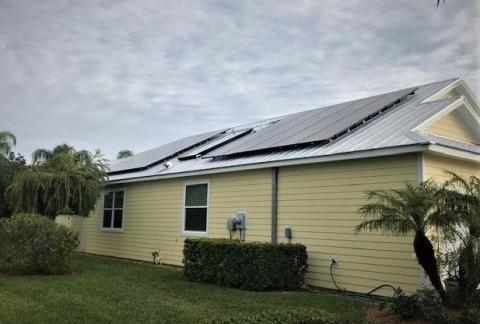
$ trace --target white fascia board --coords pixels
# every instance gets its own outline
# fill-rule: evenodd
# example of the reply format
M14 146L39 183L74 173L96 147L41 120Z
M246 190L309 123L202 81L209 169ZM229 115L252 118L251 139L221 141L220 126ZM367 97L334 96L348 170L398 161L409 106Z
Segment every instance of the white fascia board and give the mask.
M315 157L266 162L236 166L209 169L160 175L131 178L109 181L108 185L134 182L149 181L161 179L178 178L183 177L204 175L228 172L230 172L277 167L329 162L378 157L405 154L417 152L423 152L428 149L428 145L422 144L417 144L413 145L408 145L397 147L369 150L344 153Z
M471 89L467 84L467 83L460 79L460 83L463 87L470 98L472 99L473 103L476 107L475 111L480 112L480 102L478 98L476 97L474 93Z
M479 126L480 126L480 116L477 112L470 104L467 99L464 104L467 109L471 114L474 118Z
M440 99L449 92L455 88L460 84L462 84L463 80L459 78L454 81L453 81L440 90L436 92L422 101L421 103L426 103L438 100Z

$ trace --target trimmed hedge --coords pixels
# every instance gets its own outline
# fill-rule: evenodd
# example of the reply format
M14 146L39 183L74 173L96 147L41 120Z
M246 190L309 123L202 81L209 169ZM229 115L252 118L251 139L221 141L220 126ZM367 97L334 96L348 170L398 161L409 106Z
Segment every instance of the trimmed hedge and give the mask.
M184 247L184 273L187 280L214 284L247 290L263 291L274 290L294 290L303 287L305 274L308 268L306 246L299 244L245 243L236 240L220 239L186 239Z

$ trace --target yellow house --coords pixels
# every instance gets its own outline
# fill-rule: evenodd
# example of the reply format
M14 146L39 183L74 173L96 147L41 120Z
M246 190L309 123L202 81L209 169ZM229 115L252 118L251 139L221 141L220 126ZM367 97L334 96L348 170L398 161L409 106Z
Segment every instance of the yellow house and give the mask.
M354 233L354 226L360 222L358 208L365 204L365 190L402 188L407 182L418 182L431 178L440 181L445 177L443 170L455 171L460 174L480 176L480 104L462 79L454 79L419 86L327 107L306 111L254 123L185 138L133 156L112 162L108 185L94 212L87 218L75 218L71 225L79 232L82 252L139 260L152 261L152 252L157 251L163 264L182 266L183 241L187 237L238 237L239 232L227 229L227 219L239 213L246 215L244 240L251 241L302 243L306 245L309 257L308 285L335 288L329 272L332 259L337 261L334 272L338 286L350 291L367 292L380 284L389 284L409 292L417 290L424 279L413 252L412 237L386 236L381 233ZM391 290L383 289L377 293L391 296ZM291 239L286 238L286 229L291 229Z

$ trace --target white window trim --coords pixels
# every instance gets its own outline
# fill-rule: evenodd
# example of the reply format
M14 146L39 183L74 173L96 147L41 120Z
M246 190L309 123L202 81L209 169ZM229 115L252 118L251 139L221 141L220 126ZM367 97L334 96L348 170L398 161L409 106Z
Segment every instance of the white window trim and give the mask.
M120 233L124 232L124 228L126 212L125 212L127 204L126 203L127 195L127 191L125 188L121 187L122 188L111 188L103 191L102 196L102 206L101 213L100 230L103 232L113 232ZM110 192L117 192L119 191L123 191L123 195L122 218L122 227L120 228L107 227L103 227L104 208L105 200L104 202L105 196L106 194ZM111 225L113 225L114 217L114 213L112 213ZM116 208L112 208L112 210L114 209Z
M181 232L183 236L208 236L209 221L210 205L210 190L211 188L209 179L202 179L204 180L187 181L183 182L182 208L182 223ZM185 203L186 199L186 187L192 185L196 185L199 184L207 184L207 206L187 206L190 208L207 208L206 217L206 231L185 231L186 209Z

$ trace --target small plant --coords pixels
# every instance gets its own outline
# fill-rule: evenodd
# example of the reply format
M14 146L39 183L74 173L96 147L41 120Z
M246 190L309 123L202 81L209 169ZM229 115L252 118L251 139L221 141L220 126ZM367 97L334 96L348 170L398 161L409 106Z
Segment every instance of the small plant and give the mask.
M459 319L462 324L480 324L480 291L477 290L471 294L467 302L463 305L461 314Z
M459 277L459 253L458 249L457 249L445 253L441 258L441 265L446 277L446 280L454 281L458 281Z
M480 322L480 305L473 305L470 307L464 307L460 316L460 323L467 324L479 324Z
M405 295L403 292L398 293L394 298L392 305L392 310L402 319L408 319L406 320L417 319L424 320L439 324L444 323L451 323L452 319L447 308L442 303L442 301L439 295L435 290L429 289L423 289L418 291L410 296Z
M399 291L399 292L395 294L392 304L392 310L402 319L413 319L417 317L420 312L420 308L414 295L410 296L406 295L403 291Z
M9 219L0 220L0 241L2 245L0 252L0 270L11 273L30 274L60 274L68 271L73 252L78 245L78 239L75 233L66 227L58 224L46 217L37 215L17 215Z

